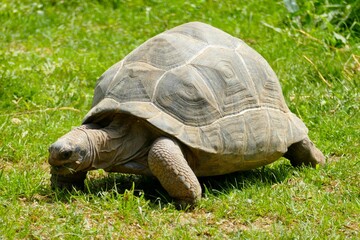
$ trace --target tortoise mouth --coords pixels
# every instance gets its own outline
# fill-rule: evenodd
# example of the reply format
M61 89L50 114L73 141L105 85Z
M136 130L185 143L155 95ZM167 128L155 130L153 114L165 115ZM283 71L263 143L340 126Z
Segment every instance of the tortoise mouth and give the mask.
M52 165L51 168L51 174L64 175L71 173L73 173L77 171L76 169L79 167L80 163L79 164L77 160L76 162L72 162L61 165L55 166Z

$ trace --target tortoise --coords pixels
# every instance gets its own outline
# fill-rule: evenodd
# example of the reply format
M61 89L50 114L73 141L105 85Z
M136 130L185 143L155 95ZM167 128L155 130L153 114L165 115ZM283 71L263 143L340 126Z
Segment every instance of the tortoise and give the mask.
M220 175L252 169L269 164L283 156L288 159L293 166L306 165L314 166L325 163L324 156L308 137L308 130L302 121L290 111L285 102L277 76L264 58L243 41L207 24L198 22L190 22L168 30L148 40L106 71L99 79L95 87L92 108L84 118L82 125L70 131L50 146L48 160L51 166L51 182L54 187L83 186L88 170L103 169L108 172L115 172L155 176L169 195L180 203L195 204L201 197L201 187L197 177Z

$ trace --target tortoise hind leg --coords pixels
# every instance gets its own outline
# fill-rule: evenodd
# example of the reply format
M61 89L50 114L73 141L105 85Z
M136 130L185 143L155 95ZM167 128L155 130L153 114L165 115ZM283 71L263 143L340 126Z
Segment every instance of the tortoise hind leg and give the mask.
M284 155L285 158L289 159L292 165L295 166L308 165L314 167L318 164L320 165L324 165L325 163L325 158L323 154L311 141L307 136L306 138L300 141L293 144L289 147L287 152Z

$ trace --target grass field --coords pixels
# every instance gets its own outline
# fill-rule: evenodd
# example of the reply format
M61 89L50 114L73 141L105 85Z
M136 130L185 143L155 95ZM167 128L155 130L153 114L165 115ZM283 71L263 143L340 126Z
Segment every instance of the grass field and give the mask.
M262 0L258 1L161 1L157 0L141 1L114 0L110 1L27 1L5 0L0 3L0 220L0 239L251 239L360 239L360 31L360 1L343 1L325 0L297 1L297 7L287 8L283 1ZM204 194L202 200L193 210L179 211L156 180L150 178L106 173L100 170L88 175L86 191L63 192L51 190L47 150L49 145L74 126L78 126L90 107L96 80L104 71L150 37L167 29L189 21L200 21L208 23L244 40L266 58L279 77L288 106L303 120L309 129L311 138L327 157L327 166L318 169L293 168L285 158L261 169L218 177L201 179Z

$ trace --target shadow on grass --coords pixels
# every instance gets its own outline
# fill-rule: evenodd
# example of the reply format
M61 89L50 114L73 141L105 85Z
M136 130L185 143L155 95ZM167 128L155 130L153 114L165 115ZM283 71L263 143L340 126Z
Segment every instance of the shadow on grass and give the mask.
M107 177L86 179L85 189L81 191L77 190L65 190L55 189L51 197L52 201L71 202L74 196L86 195L89 199L110 194L113 198L125 198L130 196L141 197L149 201L151 205L158 206L165 206L170 203L173 203L173 200L163 188L157 179L153 177L142 176L114 173L110 173ZM257 185L259 187L269 187L274 184L283 182L297 170L289 164L281 163L274 166L266 166L257 169L218 176L206 177L198 178L202 188L203 194L218 196L219 195L226 194L234 189L241 190Z
M256 169L224 175L219 176L207 177L199 179L203 187L203 193L205 189L210 194L215 195L220 195L228 192L234 189L240 190L251 187L255 185L261 187L265 187L270 186L277 183L280 183L287 179L296 169L289 164L280 164L275 167L266 166Z
M130 175L114 173L110 173L107 177L90 179L86 180L85 188L84 192L76 191L75 194L87 194L91 199L91 196L100 196L106 194L122 196L129 196L129 193L136 197L144 197L144 199L150 201L151 205L163 206L173 202L173 200L163 188L157 179L153 177ZM295 170L290 164L280 164L275 167L266 166L258 169L247 171L234 173L220 176L204 177L198 178L202 187L203 193L210 194L215 196L227 193L234 189L241 190L256 185L260 187L265 187L282 182L288 178ZM58 200L67 202L73 195L74 191L70 192L62 191L58 194Z

